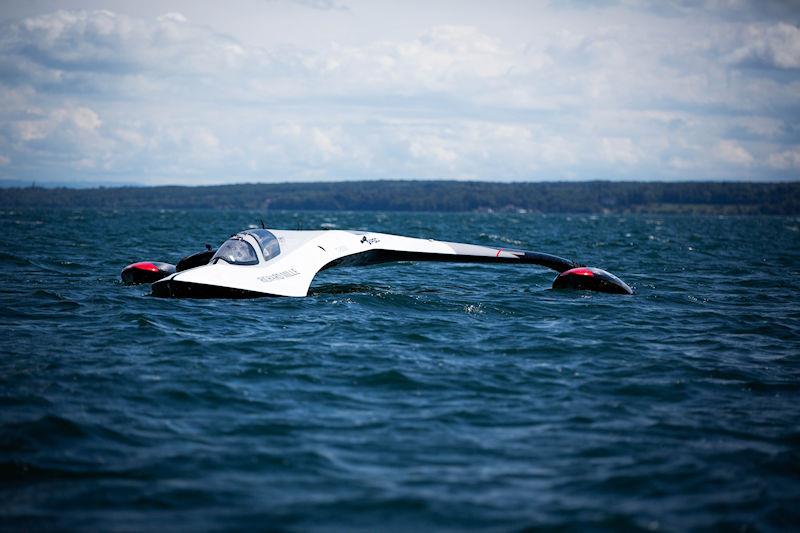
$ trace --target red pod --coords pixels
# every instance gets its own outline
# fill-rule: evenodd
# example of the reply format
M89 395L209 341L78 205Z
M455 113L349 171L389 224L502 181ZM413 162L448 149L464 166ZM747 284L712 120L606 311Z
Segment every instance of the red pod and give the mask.
M121 277L124 284L131 285L155 282L171 274L175 273L176 269L174 265L168 263L160 262L143 261L131 264L122 269Z
M558 275L553 282L552 289L564 289L587 290L618 294L633 294L633 290L624 282L614 275L602 269L591 267L577 267L563 272Z

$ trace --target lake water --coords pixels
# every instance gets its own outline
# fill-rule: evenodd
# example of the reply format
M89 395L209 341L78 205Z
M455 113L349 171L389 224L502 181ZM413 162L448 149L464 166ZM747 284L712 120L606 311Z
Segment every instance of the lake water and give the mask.
M587 529L660 529L713 528L796 529L800 523L800 219L787 217L573 216L525 214L272 213L209 211L75 211L1 211L0 280L0 529L263 529L330 531ZM150 297L148 286L122 286L119 271L137 260L175 261L257 223L262 216L270 227L359 229L550 252L609 270L636 288L634 297L550 290L554 273L532 266L431 264L401 264L324 271L316 278L309 298L243 300L173 300Z

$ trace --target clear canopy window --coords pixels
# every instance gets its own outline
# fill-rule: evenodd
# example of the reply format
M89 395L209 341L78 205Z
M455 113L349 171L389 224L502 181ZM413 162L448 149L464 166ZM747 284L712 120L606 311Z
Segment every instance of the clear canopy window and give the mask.
M251 245L240 237L234 237L224 242L219 248L212 258L211 263L214 264L221 260L234 265L253 265L258 264L258 258L255 251Z
M268 261L279 255L281 251L278 239L269 231L265 229L255 229L246 231L245 233L252 235L256 238L261 248L265 261Z

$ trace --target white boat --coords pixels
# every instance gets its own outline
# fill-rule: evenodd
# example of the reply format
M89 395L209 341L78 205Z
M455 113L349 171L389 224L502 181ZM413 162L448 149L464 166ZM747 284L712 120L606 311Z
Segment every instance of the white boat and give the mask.
M153 277L167 276L152 283L152 294L156 296L191 298L246 298L272 296L305 297L316 274L331 267L362 266L391 262L420 261L507 264L534 264L559 272L553 283L555 289L565 288L623 294L633 294L632 289L617 277L601 269L584 266L560 257L544 253L416 238L374 232L341 230L301 231L270 229L250 229L234 234L215 251L202 252L178 263L177 272L171 274L168 268L156 272L147 261L130 265L123 272L132 268L150 268Z

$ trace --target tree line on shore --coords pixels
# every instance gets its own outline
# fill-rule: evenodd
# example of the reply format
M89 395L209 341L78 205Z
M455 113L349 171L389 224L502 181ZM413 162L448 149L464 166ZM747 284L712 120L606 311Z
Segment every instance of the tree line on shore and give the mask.
M640 212L720 214L800 214L800 182L768 183L736 182L613 182L609 181L504 183L457 181L357 181L298 183L266 183L207 186L103 187L89 189L25 187L0 189L0 207L131 209L152 208L174 209L317 210L383 211L452 211L521 210L546 213L567 213Z

